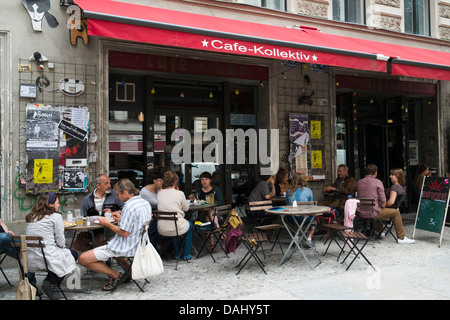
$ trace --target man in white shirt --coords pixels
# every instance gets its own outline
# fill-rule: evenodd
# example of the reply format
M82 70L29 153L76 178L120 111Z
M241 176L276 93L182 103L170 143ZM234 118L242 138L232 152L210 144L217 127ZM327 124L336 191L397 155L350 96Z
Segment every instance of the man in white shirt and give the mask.
M117 195L120 201L124 203L121 213L113 213L113 219L119 223L115 224L104 217L98 217L99 224L109 229L115 233L114 237L107 244L82 253L78 260L80 264L91 270L108 275L110 278L108 282L102 289L104 291L112 291L119 284L128 277L117 271L110 268L105 262L111 258L124 257L133 257L139 243L141 230L144 224L151 220L151 207L149 203L137 195L138 191L130 180L126 179L121 179L116 183L115 188L117 191ZM116 259L126 267L129 266L125 259Z

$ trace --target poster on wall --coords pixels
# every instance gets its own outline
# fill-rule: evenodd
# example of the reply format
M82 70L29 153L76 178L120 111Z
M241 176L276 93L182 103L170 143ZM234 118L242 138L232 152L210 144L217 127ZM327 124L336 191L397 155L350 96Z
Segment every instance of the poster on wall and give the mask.
M289 160L292 173L293 172L307 175L309 180L319 180L325 178L325 153L323 128L324 120L324 116L322 115L295 113L289 113L289 130L290 152Z
M75 192L86 191L88 182L88 148L89 114L87 107L77 106L60 106L36 104L27 104L26 113L26 132L27 170L26 189L27 193L54 192L60 191Z

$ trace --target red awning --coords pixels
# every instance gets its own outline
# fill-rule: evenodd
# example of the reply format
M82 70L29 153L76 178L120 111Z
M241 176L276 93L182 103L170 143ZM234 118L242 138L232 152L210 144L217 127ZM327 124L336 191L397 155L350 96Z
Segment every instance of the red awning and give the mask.
M88 35L98 36L138 42L216 52L285 60L383 72L387 71L387 60L392 61L392 74L437 79L450 80L450 53L436 51L326 34L316 29L304 27L296 28L287 28L209 16L106 0L74 0L84 10L84 17L88 18Z

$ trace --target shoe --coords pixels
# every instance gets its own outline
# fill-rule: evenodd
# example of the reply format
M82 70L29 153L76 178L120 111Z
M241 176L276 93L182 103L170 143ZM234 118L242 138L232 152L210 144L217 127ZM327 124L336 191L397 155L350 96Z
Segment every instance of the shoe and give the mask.
M380 234L380 238L385 238L386 236L386 232L383 232Z
M42 284L42 291L47 295L50 300L58 300L60 299L60 295L58 290L46 279L45 278Z
M310 248L314 248L314 245L313 240L308 238L306 241L306 243Z
M110 277L108 281L102 289L102 291L113 291L119 284L123 283L124 280L123 273L119 273L119 274L118 278L115 279Z
M397 240L399 244L411 244L415 243L415 240L410 239L405 236L403 239L399 239Z

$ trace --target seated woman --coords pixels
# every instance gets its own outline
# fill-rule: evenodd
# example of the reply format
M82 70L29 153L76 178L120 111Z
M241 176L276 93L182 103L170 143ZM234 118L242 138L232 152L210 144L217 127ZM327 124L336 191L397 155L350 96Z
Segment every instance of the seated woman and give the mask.
M261 181L259 181L253 189L249 196L248 200L249 202L264 201L269 200L275 196L275 175L260 175ZM252 218L255 223L255 220L261 220L259 224L264 225L273 223L278 217L274 215L267 215L264 210L258 211L250 211L249 207L246 208L248 218L249 217Z
M402 196L406 194L406 181L404 173L402 169L392 169L390 172L390 177L392 184L391 188L387 191L387 200L385 206L382 210L385 215L388 211L391 215L396 216L400 216L400 212L397 209L399 200ZM377 219L376 230L379 234L382 229L382 223ZM380 234L381 239L382 238L386 237L384 232Z
M313 201L313 195L312 191L308 187L307 181L305 176L300 174L295 173L293 178L289 189L287 193L287 198L286 200L288 205L292 205L292 203L295 199L298 202ZM308 243L307 244L311 247L313 247L313 242L312 238L315 230L315 226L317 223L317 217L311 226L307 236ZM300 225L304 218L301 216L294 216L294 217ZM308 217L305 223L309 223L312 217Z
M188 198L192 201L196 200L195 199L207 201L210 194L214 194L214 202L219 206L223 206L223 199L220 188L216 185L212 185L212 175L208 172L203 172L200 176L201 188L192 194ZM210 209L200 211L203 215L203 219L207 222L213 221L214 209ZM210 241L210 250L215 250L214 238L211 234ZM216 228L219 228L219 225L217 217L215 219Z
M151 206L152 210L157 210L157 194L162 188L163 180L163 176L158 172L151 172L148 177L146 182L147 182L145 186L141 189L139 194L141 198L148 201ZM150 224L148 232L150 239L151 243L155 246L158 240L157 224L156 220L152 220Z
M275 176L275 190L276 196L283 196L285 192L286 194L289 187L289 173L287 169L283 167L280 167L280 168Z
M159 220L157 226L159 234L163 236L173 237L177 235L182 235L186 234L183 251L184 255L184 260L192 259L190 252L193 234L192 235L193 223L185 219L185 212L190 208L183 192L178 190L178 177L176 173L168 171L163 174L163 183L164 189L160 190L157 195L158 211L177 212L177 230L175 230L175 225L173 221L165 220ZM180 258L181 249L179 240L174 238L175 259Z
M59 292L54 286L60 286L65 276L73 271L76 267L76 262L78 255L76 251L65 248L66 239L64 233L64 227L62 215L59 211L60 206L58 198L52 193L44 193L39 196L36 204L32 209L31 213L26 216L26 236L42 236L45 246L44 251L49 271L42 284L42 290L51 300L59 300ZM28 248L29 270L46 270L46 265L40 248Z

